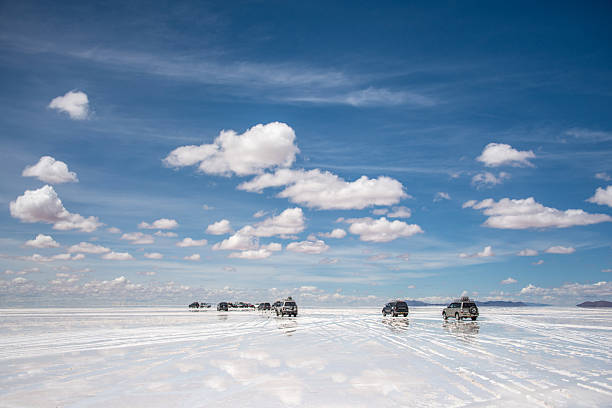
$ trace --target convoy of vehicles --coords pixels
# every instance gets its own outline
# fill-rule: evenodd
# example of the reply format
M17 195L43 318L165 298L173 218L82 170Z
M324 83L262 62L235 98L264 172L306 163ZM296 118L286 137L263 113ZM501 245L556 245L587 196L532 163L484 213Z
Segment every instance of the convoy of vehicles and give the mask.
M454 317L458 321L469 318L473 321L477 320L479 315L479 311L477 306L475 302L466 296L462 296L461 298L454 301L444 308L442 312L442 317L446 320L450 317Z
M217 304L217 311L228 311L234 309L268 311L274 311L277 316L291 316L296 317L298 314L298 307L296 301L291 297L282 300L278 300L271 305L267 302L260 303L256 306L252 304L243 302L234 303L226 302L221 302ZM479 316L479 310L474 300L467 296L463 296L442 309L442 315L445 321L450 317L454 318L458 321L465 319L470 319L475 322ZM409 307L405 300L395 300L387 303L382 310L382 315L396 317L400 316L407 317L409 313ZM189 305L189 309L207 309L211 308L211 304L204 302L194 302Z

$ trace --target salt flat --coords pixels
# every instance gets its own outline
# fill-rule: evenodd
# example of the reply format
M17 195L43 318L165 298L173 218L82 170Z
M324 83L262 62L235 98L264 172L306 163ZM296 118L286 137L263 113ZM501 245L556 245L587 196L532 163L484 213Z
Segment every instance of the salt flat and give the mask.
M590 407L612 406L612 310L587 310L575 308L481 308L482 317L476 322L442 321L440 307L412 307L409 318L383 318L378 309L301 309L298 318L279 318L268 313L200 311L163 307L152 308L60 309L0 309L0 407L211 407L226 406L281 407L288 406L333 407L413 406L422 407L497 406Z

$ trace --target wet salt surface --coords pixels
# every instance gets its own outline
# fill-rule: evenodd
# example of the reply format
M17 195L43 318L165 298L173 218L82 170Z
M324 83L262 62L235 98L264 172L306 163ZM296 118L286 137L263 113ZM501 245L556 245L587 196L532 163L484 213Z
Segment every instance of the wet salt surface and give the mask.
M544 308L481 308L481 318L476 322L442 321L440 307L412 307L409 318L383 318L378 309L301 309L298 318L280 318L271 314L252 311L217 312L213 310L194 312L179 308L35 309L0 309L0 407L199 407L210 406L273 407L296 406L334 407L411 406L423 407L494 406L612 407L612 309Z

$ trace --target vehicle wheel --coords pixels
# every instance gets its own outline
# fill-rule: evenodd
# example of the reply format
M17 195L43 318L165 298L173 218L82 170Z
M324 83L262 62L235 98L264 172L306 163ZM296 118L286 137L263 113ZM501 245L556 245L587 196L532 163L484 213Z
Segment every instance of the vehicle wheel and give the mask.
M277 309L276 314L278 317L279 315L279 313Z
M397 313L393 313L392 315L393 317L397 317Z
M457 321L461 320L461 318L458 313L455 313L455 317Z
M448 316L447 316L445 311L443 311L442 315L445 321L446 320L448 319Z
M472 321L476 321L477 319L477 317L471 317Z
M406 317L409 315L406 313L402 316Z
M386 313L384 312L382 312L383 317L386 317Z

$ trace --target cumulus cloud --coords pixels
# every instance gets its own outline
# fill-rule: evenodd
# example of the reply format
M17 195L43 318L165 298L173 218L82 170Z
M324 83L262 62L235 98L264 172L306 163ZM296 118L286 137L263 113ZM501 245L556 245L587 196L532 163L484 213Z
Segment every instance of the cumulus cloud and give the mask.
M126 233L121 236L122 241L123 240L127 240L132 242L132 244L137 244L141 245L152 244L154 243L154 237L148 234L144 234L141 232L135 232L133 233Z
M183 239L183 240L176 243L176 246L181 247L193 247L204 246L208 243L206 239L196 240L191 239L193 238L187 237Z
M215 235L221 235L226 234L231 232L232 230L229 220L225 219L223 219L219 221L209 225L208 226L206 230L207 233Z
M611 178L606 172L600 172L595 174L595 178L606 181L608 181L612 180L612 176Z
M265 249L272 252L278 252L282 250L282 244L273 242L266 245L262 245L261 248Z
M200 254L193 254L189 256L186 256L182 259L186 260L195 261L199 261L201 258Z
M107 227L107 232L114 234L118 234L122 232L121 231L119 228L113 227L109 227L108 229Z
M602 281L591 284L568 283L556 288L543 288L530 284L520 290L521 295L535 296L570 297L595 298L604 298L612 296L612 282Z
M101 258L107 260L121 260L119 261L128 260L132 260L133 256L126 252L116 252L112 251L109 253L104 254Z
M33 240L29 240L24 244L27 246L37 248L55 248L61 245L57 242L50 236L42 234L38 234Z
M144 256L145 258L150 259L154 259L158 260L163 258L163 254L155 252L151 253L145 253Z
M305 220L302 209L297 207L284 210L281 214L268 218L261 222L256 224L251 231L253 235L261 237L281 236L288 236L302 232L305 227Z
M555 254L571 254L575 252L575 248L571 247L557 246L553 246L545 250L546 253Z
M84 259L85 255L81 254L72 255L68 253L64 253L60 254L57 254L49 257L38 254L34 254L30 256L19 258L24 260L43 263L47 262L60 261L75 261L79 260Z
M477 188L490 187L503 183L503 181L510 178L509 174L505 172L500 172L497 176L490 172L483 172L477 174L473 176L471 183Z
M518 281L511 277L508 277L508 278L501 281L500 283L505 285L509 284L518 283L516 282Z
M340 228L336 228L331 231L332 232L326 233L320 233L319 235L322 237L340 239L345 237L347 233L346 232L346 231Z
M79 182L76 173L68 170L68 166L63 161L56 161L52 156L42 156L36 165L28 166L22 171L22 176L27 177L35 177L44 182L52 184L59 184L69 182Z
M138 226L138 228L143 229L157 229L161 230L177 228L179 224L176 220L172 219L162 218L157 220L150 224L146 222L141 222Z
M19 219L23 222L33 223L38 222L53 224L53 228L57 230L66 230L77 229L84 232L92 232L104 224L99 222L97 217L90 216L86 218L78 214L71 213L65 209L61 201L52 186L46 185L36 190L26 190L23 195L18 197L15 201L10 201L10 212L12 217Z
M606 205L612 208L612 186L609 186L605 189L598 187L593 197L591 197L586 201L602 205Z
M531 249L523 249L516 254L519 256L536 256L538 255L538 251Z
M253 214L254 219L255 218L260 218L265 216L266 214L267 216L267 211L261 210L258 211Z
M462 253L458 256L461 258L477 258L490 257L495 256L495 255L492 250L492 246L486 246L483 250L483 251L471 254L463 253Z
M508 165L517 167L521 167L525 166L529 167L533 167L533 165L529 160L536 157L533 151L519 151L511 147L510 145L501 143L489 143L484 149L481 154L475 160L482 162L488 167L498 167L504 165Z
M212 144L193 145L179 147L172 151L163 161L166 166L173 167L180 167L198 165L198 170L205 173L212 174L227 175L236 174L241 176L261 173L264 169L279 167L288 167L292 165L299 150L295 143L295 132L286 123L273 122L266 124L259 124L249 129L242 134L238 134L232 130L223 130Z
M78 91L68 91L65 95L56 97L49 103L48 107L58 111L67 113L72 120L83 120L87 118L89 113L89 102L88 97L84 92Z
M373 219L369 217L359 218L346 220L350 225L349 231L353 234L359 235L361 241L376 242L388 242L401 237L408 237L420 233L424 232L417 224L409 224L398 220L390 221L383 217L377 219Z
M410 208L404 207L405 206L401 206L399 207L393 207L391 213L390 211L387 215L388 218L410 218L412 214Z
M69 253L74 253L76 252L81 253L100 254L110 252L110 249L102 246L93 244L88 242L80 242L79 244L73 245L67 249Z
M241 251L243 252L237 252L229 254L229 258L249 259L253 260L269 258L273 253L267 249L263 248L258 248L260 249Z
M177 237L178 235L177 233L170 231L158 231L154 233L155 236L164 237Z
M434 202L438 202L444 200L450 200L451 198L449 194L445 192L437 192L433 200Z
M287 245L286 248L289 251L301 253L312 254L319 254L324 252L328 250L329 246L325 242L321 240L316 240L312 241L308 240L306 241L296 242L292 242Z
M288 199L292 202L305 205L312 208L325 209L362 209L366 207L378 205L383 206L396 204L403 198L408 197L404 190L403 185L397 180L384 176L373 179L363 176L352 182L348 182L335 174L317 169L307 171L305 170L280 169L273 173L268 173L260 175L249 181L239 185L238 189L253 192L260 192L269 187L286 187L276 196Z
M536 202L532 196L526 199L514 199L504 198L496 202L492 199L486 199L480 202L471 201L464 204L464 207L470 207L477 210L482 210L488 217L484 225L491 228L508 229L549 228L565 228L574 226L587 225L612 221L612 217L604 214L591 214L579 209L571 209L563 211L554 208L546 207L541 204Z
M214 244L212 248L214 250L239 250L244 251L257 249L259 246L259 241L257 237L252 234L253 227L247 226L221 242Z

